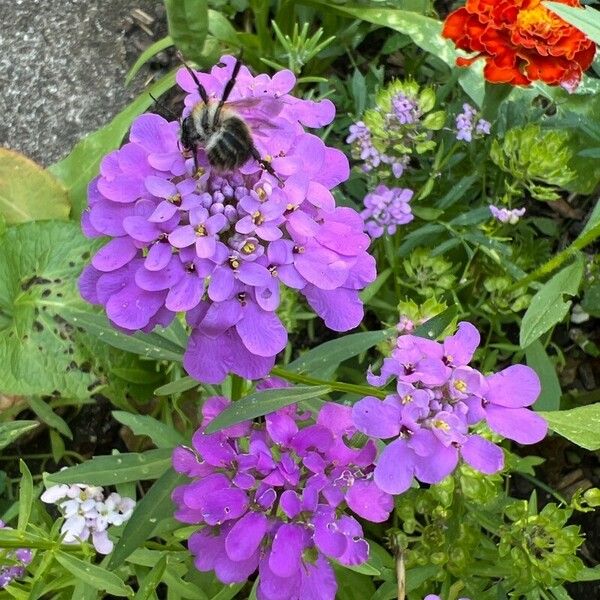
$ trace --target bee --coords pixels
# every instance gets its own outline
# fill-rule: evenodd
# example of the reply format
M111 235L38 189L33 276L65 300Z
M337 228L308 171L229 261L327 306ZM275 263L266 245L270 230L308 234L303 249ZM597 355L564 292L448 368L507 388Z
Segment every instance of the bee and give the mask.
M229 102L228 99L235 85L241 67L241 63L238 57L235 64L230 78L225 85L220 101L211 100L196 74L185 62L183 63L197 87L201 100L192 109L191 113L183 119L181 126L181 143L184 150L193 153L196 169L197 167L197 151L200 147L205 151L209 164L218 171L229 172L239 168L252 158L258 162L262 168L282 183L269 162L261 157L255 145L250 127L241 115L236 112L236 108L247 108L261 101L257 98L252 98Z

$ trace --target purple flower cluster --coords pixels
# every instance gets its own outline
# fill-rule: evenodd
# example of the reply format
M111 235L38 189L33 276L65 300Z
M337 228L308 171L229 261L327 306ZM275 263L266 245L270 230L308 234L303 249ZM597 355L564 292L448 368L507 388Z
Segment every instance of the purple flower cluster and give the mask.
M225 398L212 397L203 406L203 427L194 434L191 448L181 447L175 450L173 461L175 470L190 477L194 480L173 490L173 499L177 506L176 518L184 523L201 524L202 528L190 537L188 545L195 558L195 566L201 571L213 570L223 583L243 582L258 569L259 581L257 596L258 600L334 600L337 587L335 574L327 558L334 559L344 565L358 565L367 561L369 548L358 520L346 513L346 506L362 518L375 522L386 521L393 507L393 497L379 489L373 480L373 464L377 448L372 440L361 449L352 449L344 442L357 432L351 421L351 408L332 403L323 404L314 424L310 419L310 413L299 413L294 405L265 416L264 422L246 422L212 434L203 433L205 426L229 404Z
M461 322L455 335L448 337L441 343L411 335L400 336L391 357L384 360L380 375L368 374L367 379L372 385L383 386L392 378L396 380L395 390L382 401L374 397L365 397L353 406L352 420L358 430L374 438L392 440L379 456L373 479L381 489L391 494L401 494L409 488L414 478L432 484L440 482L454 470L461 458L474 468L486 474L493 474L502 469L504 461L502 449L483 437L469 431L469 427L485 420L493 432L523 444L535 443L544 438L548 426L542 418L526 408L535 402L540 392L540 383L535 371L525 365L514 365L487 377L468 365L481 339L476 328L468 322Z
M496 220L502 223L507 223L513 225L515 225L525 213L526 209L525 207L518 209L509 209L501 207L497 207L494 205L489 205L489 208L492 215Z
M329 328L341 332L358 326L364 311L358 292L375 278L375 260L366 252L370 239L363 231L363 221L353 209L336 207L331 189L349 177L349 166L343 152L326 146L318 136L306 132L303 126L320 127L332 121L335 110L331 101L311 102L290 96L296 78L288 71L254 77L242 66L230 98L232 109L249 125L259 154L269 160L281 183L252 159L236 172L220 173L211 168L202 149L197 156L200 168L195 171L193 158L184 157L179 141L179 124L148 113L134 121L127 144L104 158L99 175L89 186L89 207L82 219L84 232L91 237L107 236L114 238L98 251L80 278L81 295L91 303L104 305L110 321L123 332L149 331L158 325L167 326L178 312L185 312L192 331L183 364L192 377L210 383L220 383L229 372L253 379L265 376L274 364L275 355L286 346L287 333L275 312L280 302L279 283L300 291ZM197 73L212 102L219 99L236 60L226 55L209 73ZM176 75L179 85L188 92L185 114L200 101L196 85L185 68Z
M490 134L491 128L491 123L481 117L475 122L477 114L477 110L466 102L463 106L463 112L457 115L455 123L456 123L456 139L460 141L463 140L467 142L471 142L474 135L482 137Z
M409 203L414 195L411 189L391 188L381 184L372 192L366 195L364 202L365 208L361 213L367 233L373 238L379 238L385 234L394 235L398 226L408 223L414 219Z
M421 112L417 102L402 92L398 92L392 97L391 101L393 112L393 118L389 120L397 120L401 125L414 124L421 118Z
M28 549L19 549L12 551L0 551L0 589L4 589L15 579L23 577L25 573L25 567L31 563L32 559L32 552ZM0 519L0 529L5 528L6 524Z

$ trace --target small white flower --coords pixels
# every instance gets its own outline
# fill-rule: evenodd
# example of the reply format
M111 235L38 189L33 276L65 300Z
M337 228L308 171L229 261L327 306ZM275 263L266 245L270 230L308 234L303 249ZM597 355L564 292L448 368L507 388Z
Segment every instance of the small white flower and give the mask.
M40 498L43 502L55 504L62 498L66 497L69 486L65 484L61 484L52 486L43 493Z

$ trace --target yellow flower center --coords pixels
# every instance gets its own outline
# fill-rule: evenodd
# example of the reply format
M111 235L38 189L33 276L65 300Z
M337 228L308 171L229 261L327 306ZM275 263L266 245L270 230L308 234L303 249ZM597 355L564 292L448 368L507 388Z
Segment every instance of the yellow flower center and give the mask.
M467 385L465 381L461 380L457 380L454 382L454 386L457 391L462 392L464 393L467 389Z
M252 220L255 225L259 225L259 226L263 224L265 220L264 216L259 212L261 211L255 211L252 215Z
M231 256L228 261L231 268L234 269L234 270L239 268L240 264L240 262L238 258L234 256Z
M259 199L261 202L265 200L267 198L267 194L263 187L259 187L256 191L257 194Z
M446 431L450 430L450 427L445 421L441 420L434 420L433 423L434 427L441 430Z
M401 398L401 403L404 405L411 403L413 400L413 396L409 394L407 394Z
M178 193L168 198L168 201L177 206L180 204L182 199L180 194Z
M546 36L555 28L560 24L560 19L550 11L540 4L521 11L520 11L517 17L517 25L518 29L540 36Z
M206 229L204 225L198 225L195 230L196 235L200 237L203 237L207 235Z
M242 245L241 251L246 254L250 254L256 249L256 245L252 242L247 241L243 246Z

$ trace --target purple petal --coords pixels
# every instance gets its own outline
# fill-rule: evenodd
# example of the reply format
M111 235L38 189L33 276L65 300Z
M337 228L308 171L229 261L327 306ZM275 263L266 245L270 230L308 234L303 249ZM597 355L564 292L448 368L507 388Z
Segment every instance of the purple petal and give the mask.
M163 243L156 243L151 246L144 262L144 267L150 271L159 271L165 268L171 260L172 252L172 248L169 244Z
M363 531L361 526L353 517L346 515L342 515L337 523L340 530L347 538L347 548L343 555L338 559L341 564L348 565L359 565L364 563L368 560L369 552L369 545L363 537Z
M281 577L275 574L270 568L269 564L268 555L261 559L259 566L259 593L258 597L262 600L289 600L299 598L298 593L300 581L300 570L289 577Z
M384 439L398 436L400 432L400 409L396 405L382 401L374 397L369 396L364 398L355 404L352 409L352 419L357 429L362 432L374 437Z
M128 238L115 238L100 249L92 259L92 265L100 271L107 272L116 270L130 262L136 255L138 250L132 241Z
M285 348L287 341L287 332L276 314L264 311L253 303L249 303L244 310L244 318L236 324L236 329L245 347L251 352L259 356L266 357L274 356L279 352Z
M165 302L165 306L170 310L174 312L182 312L193 309L200 302L204 289L204 283L201 279L194 275L189 275L181 278L168 292Z
M301 583L300 592L298 598L305 600L335 600L337 588L337 583L333 569L325 557L319 555L315 563L305 563L301 575Z
M218 267L212 274L208 289L208 294L212 301L218 302L229 299L233 294L235 283L235 278L232 270L228 267Z
M333 510L325 510L317 513L313 519L314 530L313 535L313 539L317 549L332 558L338 558L347 550L347 540L345 535L339 530L336 518Z
M300 498L295 490L286 490L282 493L280 501L280 505L284 513L291 519L301 512L302 507Z
M486 407L486 419L491 429L504 437L518 442L522 444L533 444L539 442L546 436L548 428L547 422L543 418L527 408L508 408L491 404Z
M164 299L164 293L147 292L134 286L128 286L118 293L112 296L108 301L106 305L106 311L108 318L119 326L129 330L137 330L147 326L150 320L162 306Z
M189 246L195 243L196 239L196 233L191 225L187 225L185 226L179 227L169 234L168 238L170 243L177 248L184 248Z
M394 506L393 496L381 490L373 481L361 479L357 479L349 489L345 498L350 509L363 518L370 521L379 523L387 520Z
M135 240L146 243L156 240L159 236L161 232L154 223L149 222L146 217L140 216L129 216L124 219L123 226L128 235L130 236Z
M476 435L470 435L465 443L461 446L461 454L464 460L473 468L483 473L491 475L500 471L504 465L504 455L502 449L490 441Z
M269 559L269 566L273 573L281 577L290 577L299 572L301 568L301 563L302 553L306 545L305 534L304 530L300 525L292 524L283 524L277 531L274 538Z
M263 539L267 529L268 520L264 514L255 512L249 512L237 521L227 536L225 543L225 547L227 554L231 560L236 561L247 560L254 554L260 545Z
M480 335L477 329L468 321L459 323L457 332L444 340L444 355L449 363L456 366L463 365L467 365L471 359L480 342Z
M313 309L323 320L328 328L336 331L343 332L357 327L362 321L364 314L363 304L356 290L342 288L334 290L324 290L312 285L308 285L301 290L309 304Z
M387 446L383 451L379 458L374 473L374 479L379 488L385 492L395 495L400 494L410 488L413 477L415 459L415 455L412 450L408 447L406 440L402 439L397 439Z
M490 403L502 406L515 408L529 406L533 404L537 399L541 391L541 385L537 373L529 367L524 365L513 365L487 378L489 389L486 398Z
M224 551L224 536L220 535L213 535L209 527L192 534L189 539L188 545L189 549L195 557L194 563L196 568L202 572L210 571L214 569L215 561L218 556Z
M178 209L173 203L166 201L162 201L157 207L148 218L149 221L155 223L162 223L169 220L177 213Z
M429 456L424 457L420 456L415 456L415 476L421 481L432 484L438 483L454 471L458 463L459 454L457 448L453 446L446 447L439 443L435 451Z
M203 512L203 516L207 524L212 525L218 525L228 520L239 518L245 513L248 507L248 498L246 493L238 488L231 488L218 491L208 494L204 500Z

